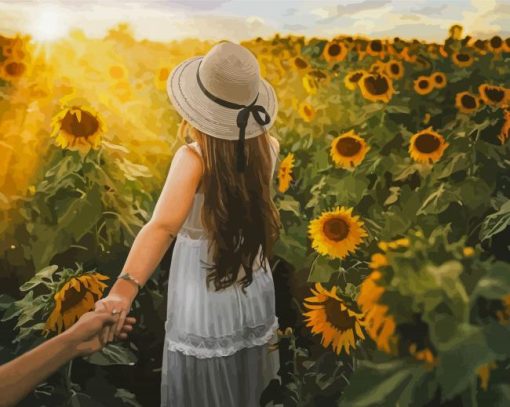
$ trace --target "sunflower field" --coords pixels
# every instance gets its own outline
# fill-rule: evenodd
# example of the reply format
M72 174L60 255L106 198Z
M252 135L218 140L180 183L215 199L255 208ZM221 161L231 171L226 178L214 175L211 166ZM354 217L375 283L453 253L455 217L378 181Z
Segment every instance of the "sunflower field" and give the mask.
M262 74L277 90L280 108L274 132L281 146L273 194L284 224L271 261L276 286L281 382L270 384L261 398L288 406L509 406L510 394L510 38L476 38L464 34L463 26L453 25L442 43L413 40L343 36L320 38L275 35L272 39L255 38L241 43L258 57ZM0 36L0 324L0 364L8 361L71 326L105 294L120 271L138 230L148 221L175 152L183 141L176 138L180 118L167 99L165 84L171 69L185 58L205 54L215 42L190 39L164 43L135 39L128 24L119 24L98 40L74 29L68 37L44 46L27 35ZM170 250L132 306L138 325L127 342L108 344L101 352L72 361L36 389L21 405L125 406L159 406L159 376L164 330Z

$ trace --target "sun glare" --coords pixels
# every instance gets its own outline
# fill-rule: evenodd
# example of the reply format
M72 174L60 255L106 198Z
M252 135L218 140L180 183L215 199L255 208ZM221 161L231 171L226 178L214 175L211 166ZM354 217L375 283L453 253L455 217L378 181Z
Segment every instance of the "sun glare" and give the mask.
M39 41L51 41L64 36L67 34L68 27L65 23L66 19L62 10L54 6L46 7L39 9L33 18L32 27L32 33L34 38Z

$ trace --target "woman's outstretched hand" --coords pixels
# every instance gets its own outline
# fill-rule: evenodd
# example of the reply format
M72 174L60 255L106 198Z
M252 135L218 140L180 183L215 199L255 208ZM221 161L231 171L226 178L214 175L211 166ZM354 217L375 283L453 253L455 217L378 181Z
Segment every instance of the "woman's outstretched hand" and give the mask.
M96 312L104 312L111 314L115 309L119 316L117 321L113 325L105 326L103 333L103 340L105 344L116 339L122 338L122 329L126 320L131 320L127 316L131 309L132 300L127 296L114 293L110 293L109 295L97 301L94 310Z

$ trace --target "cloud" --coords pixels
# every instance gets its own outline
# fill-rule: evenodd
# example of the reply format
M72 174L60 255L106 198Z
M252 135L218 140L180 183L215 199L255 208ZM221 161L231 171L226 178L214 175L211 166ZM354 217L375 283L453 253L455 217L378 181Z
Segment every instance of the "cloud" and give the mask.
M191 0L168 0L163 3L167 6L175 5L184 9L188 9L200 11L214 10L225 4L230 2L230 0L205 0L199 1Z
M340 4L335 6L323 7L311 10L312 14L322 18L321 22L331 22L339 17L346 16L350 17L362 12L376 10L381 8L391 3L391 0L364 0L364 1L357 3Z

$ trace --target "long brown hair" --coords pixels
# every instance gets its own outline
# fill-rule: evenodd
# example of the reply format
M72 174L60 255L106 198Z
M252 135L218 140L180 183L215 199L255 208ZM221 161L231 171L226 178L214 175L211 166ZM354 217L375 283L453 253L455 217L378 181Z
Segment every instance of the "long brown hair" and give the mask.
M204 173L199 186L204 194L204 202L201 214L201 220L209 236L209 251L213 248L213 263L204 267L208 270L207 285L213 280L216 291L230 286L236 282L242 264L246 275L240 281L244 293L246 288L253 280L253 262L260 251L259 260L264 272L268 272L265 259L272 257L274 244L279 237L281 222L278 210L272 199L272 163L269 133L265 131L256 137L245 140L246 164L245 173L236 172L236 141L215 138L200 131L183 119L179 128L179 135L188 142L194 139L198 144L202 153Z

